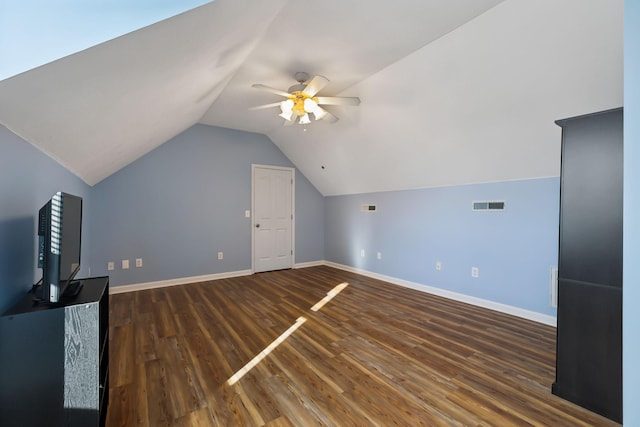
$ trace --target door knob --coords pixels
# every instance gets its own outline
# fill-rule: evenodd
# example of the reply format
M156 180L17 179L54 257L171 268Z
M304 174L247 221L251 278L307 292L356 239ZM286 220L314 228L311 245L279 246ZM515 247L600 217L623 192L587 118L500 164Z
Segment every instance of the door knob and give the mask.
M260 226L260 224L256 224L256 226L254 227L259 228Z

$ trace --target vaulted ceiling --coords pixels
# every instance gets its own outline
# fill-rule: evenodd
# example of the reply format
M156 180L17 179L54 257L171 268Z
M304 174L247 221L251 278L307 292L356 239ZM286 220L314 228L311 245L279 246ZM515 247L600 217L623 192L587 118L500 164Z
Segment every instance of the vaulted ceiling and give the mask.
M623 0L398 0L392 1L218 0L15 76L0 81L0 123L58 161L92 186L197 123L266 134L324 195L331 195L555 176L559 173L560 131L553 120L621 106L623 101ZM341 120L333 124L322 121L284 127L277 108L249 112L249 107L283 100L279 96L250 87L255 82L285 90L295 82L293 75L300 71L327 77L331 81L320 95L357 96L363 101L359 107L326 107Z

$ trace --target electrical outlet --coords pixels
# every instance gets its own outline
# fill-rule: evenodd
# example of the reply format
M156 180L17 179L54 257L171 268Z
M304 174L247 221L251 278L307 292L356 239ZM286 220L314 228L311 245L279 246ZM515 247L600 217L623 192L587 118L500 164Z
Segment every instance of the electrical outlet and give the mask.
M251 213L250 210L245 210L245 218L249 218L251 217Z
M137 258L135 262L135 263L136 268L140 268L144 265L143 264L142 258Z
M441 262L439 261L437 261L435 265L435 269L439 271L441 270L442 266Z
M381 252L377 252L377 259L380 260L382 259L382 254Z
M471 276L474 278L478 278L479 276L479 271L478 267L472 267L471 270Z
M365 250L363 249L361 249L360 254L361 257L365 257Z
M217 257L218 260L223 260L223 252L218 252Z
M113 262L108 262L107 266L107 270L110 271L116 270L115 269L115 263Z
M129 269L129 261L128 259L126 260L122 260L122 267L123 271L125 269Z

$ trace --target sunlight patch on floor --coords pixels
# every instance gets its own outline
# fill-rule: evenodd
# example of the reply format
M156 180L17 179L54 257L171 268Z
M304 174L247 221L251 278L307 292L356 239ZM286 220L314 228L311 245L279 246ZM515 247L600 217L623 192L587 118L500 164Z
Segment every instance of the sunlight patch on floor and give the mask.
M294 324L290 327L274 341L239 370L227 381L227 384L231 386L241 379L245 374L258 364L286 339L307 320L305 317L299 317Z
M345 288L349 285L345 282L338 285L328 292L326 296L312 307L311 308L312 311L317 311L337 295Z
M269 345L227 380L227 384L231 386L237 382L248 372L256 366L303 324L308 320L304 317L300 316L293 325L292 325ZM327 293L327 295L310 308L312 311L316 312L322 308L327 303L340 293L343 289L347 287L349 283L343 282L335 287Z

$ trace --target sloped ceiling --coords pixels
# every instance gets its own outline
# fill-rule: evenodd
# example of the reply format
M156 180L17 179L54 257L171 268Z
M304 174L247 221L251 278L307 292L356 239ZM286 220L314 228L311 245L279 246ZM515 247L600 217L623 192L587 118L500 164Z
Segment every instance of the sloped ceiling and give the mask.
M266 134L324 195L330 195L554 176L559 174L560 131L553 120L622 106L623 0L422 0L380 1L220 0L0 82L0 123L38 147L92 186L194 124L201 123ZM325 76L332 81L320 94L361 97L360 107L326 107L341 120L334 124L322 122L284 127L276 109L248 111L251 106L280 101L281 97L251 88L251 84L260 83L287 90L297 70Z

